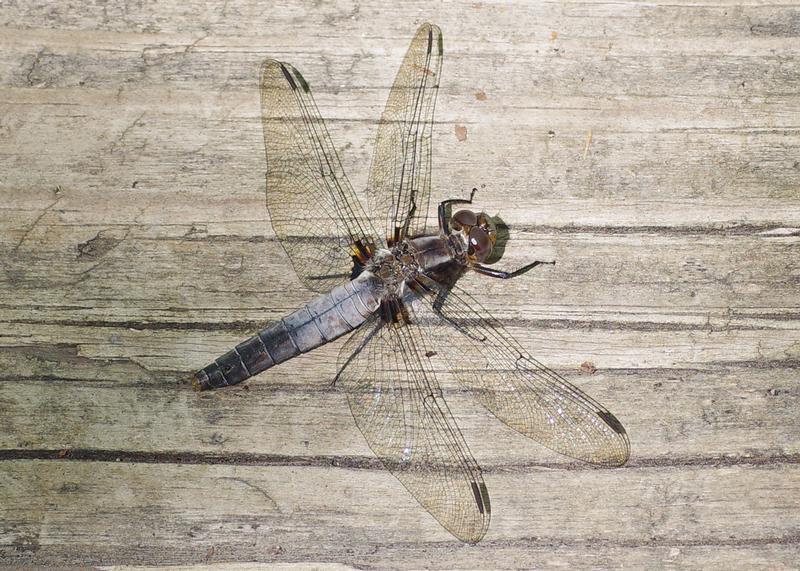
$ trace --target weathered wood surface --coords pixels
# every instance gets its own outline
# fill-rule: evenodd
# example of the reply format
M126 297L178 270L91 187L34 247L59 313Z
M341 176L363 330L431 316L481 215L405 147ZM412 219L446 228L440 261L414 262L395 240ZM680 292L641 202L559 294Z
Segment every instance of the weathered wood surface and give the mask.
M261 561L284 567L443 567L796 568L800 550L800 293L800 6L776 2L678 2L477 2L452 5L361 3L99 3L95 5L18 2L0 4L0 257L0 564L186 565L192 568L246 569ZM307 300L266 220L257 67L266 56L291 61L308 79L356 189L364 187L376 123L399 61L418 23L436 21L445 33L445 62L435 130L434 199L450 197L485 184L477 198L490 213L499 211L515 232L503 260L511 267L531 257L558 259L558 265L505 284L469 278L468 285L541 360L565 373L614 411L631 434L632 458L625 468L600 471L558 456L504 428L448 380L447 397L493 494L493 522L479 546L459 545L375 461L350 416L344 397L330 387L338 343L275 368L243 387L197 396L186 382L188 374L257 329ZM584 360L598 366L594 376L580 372Z

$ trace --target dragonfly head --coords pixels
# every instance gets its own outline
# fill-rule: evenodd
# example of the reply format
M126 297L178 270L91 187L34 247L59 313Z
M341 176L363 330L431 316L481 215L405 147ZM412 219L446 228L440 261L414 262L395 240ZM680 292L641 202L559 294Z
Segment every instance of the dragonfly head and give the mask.
M485 212L478 213L468 210L460 210L451 217L450 226L453 231L461 233L467 245L467 255L476 262L485 262L491 254L497 238L497 230L495 224Z

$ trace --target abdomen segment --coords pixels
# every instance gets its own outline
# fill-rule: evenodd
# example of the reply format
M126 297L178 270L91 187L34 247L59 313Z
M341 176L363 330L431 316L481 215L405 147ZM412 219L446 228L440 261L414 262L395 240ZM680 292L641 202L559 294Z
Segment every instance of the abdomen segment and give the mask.
M194 375L193 384L198 391L237 384L277 364L329 342L361 325L379 306L378 279L367 271L352 281L336 287L329 293L318 297L305 306L264 329L217 359Z

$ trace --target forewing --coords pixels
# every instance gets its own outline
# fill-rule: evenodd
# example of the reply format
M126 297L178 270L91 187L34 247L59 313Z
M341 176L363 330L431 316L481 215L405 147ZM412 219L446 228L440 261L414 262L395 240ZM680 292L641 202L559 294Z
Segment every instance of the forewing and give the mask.
M445 402L429 361L424 335L415 324L387 326L377 314L351 336L340 352L341 368L337 382L345 390L353 416L370 447L386 467L430 514L455 536L465 542L475 543L483 537L490 522L490 502L479 466L472 457Z
M311 290L325 292L349 278L353 265L352 257L360 249L376 243L375 234L367 217L345 174L307 83L300 73L290 65L273 60L267 60L261 66L261 95L263 127L267 161L266 182L266 198L272 226L301 281Z
M419 28L408 49L391 89L385 109L379 124L373 160L370 172L367 197L375 228L385 228L388 241L396 241L405 236L416 236L424 233L431 193L431 140L434 110L442 62L442 32L437 26L426 23Z
M445 358L453 373L464 386L473 392L484 406L507 425L555 451L577 459L600 465L621 466L629 458L629 440L624 428L613 414L579 389L529 355L511 335L508 330L471 296L457 287L447 290L430 280L422 278L423 285L434 292L434 296L426 299L429 303L418 309L418 318L428 322L443 339L439 353Z

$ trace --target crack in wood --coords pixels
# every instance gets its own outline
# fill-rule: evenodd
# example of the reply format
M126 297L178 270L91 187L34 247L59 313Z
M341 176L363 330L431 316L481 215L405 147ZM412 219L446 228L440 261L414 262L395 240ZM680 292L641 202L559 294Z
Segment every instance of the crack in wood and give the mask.
M223 477L222 480L228 480L238 482L256 491L264 497L270 505L271 509L279 513L283 513L275 500L262 488L240 477Z
M33 61L30 65L26 74L26 82L29 87L34 87L32 76L35 71L39 65L41 58L46 52L46 48L41 48L43 49L38 50L34 57Z
M750 324L726 324L721 327L716 327L709 331L708 321L692 323L670 322L597 320L585 319L544 319L510 318L501 320L506 327L525 329L621 331L658 332L666 331L709 332L717 333L731 331L758 331L779 330L782 328L754 323ZM160 331L208 331L237 333L258 330L264 327L268 320L244 320L224 322L204 321L169 321L151 320L147 321L131 320L120 321L52 319L39 320L29 319L5 319L6 323L50 326L111 328ZM743 314L735 317L752 320L765 319L774 319L778 321L793 321L798 318L795 314ZM186 312L196 313L196 311L186 308ZM453 319L454 324L459 324L460 320ZM19 305L14 309L23 309ZM181 312L173 308L176 314Z
M11 250L11 254L16 254L22 245L44 216L61 200L62 196L57 193L56 199L44 209L40 213L28 227L24 232L21 238Z
M65 456L63 449L0 449L0 461L41 460L91 462L117 462L137 464L172 464L288 467L311 467L338 468L352 470L383 470L383 464L376 457L360 456L297 456L273 454L243 453L165 452L71 448ZM776 453L759 452L746 455L704 455L642 458L632 457L625 465L613 470L626 470L660 468L707 468L714 469L738 466L765 467L781 467L800 464L800 453ZM606 471L610 469L576 461L559 462L537 462L493 465L482 468L484 473L501 472L520 472L524 473L541 470L589 471L593 470Z

